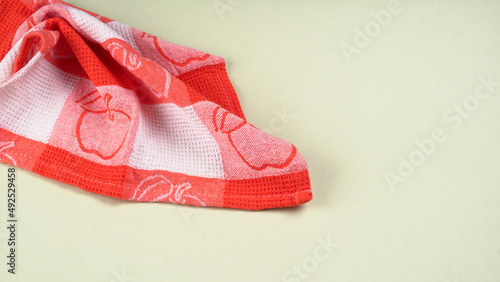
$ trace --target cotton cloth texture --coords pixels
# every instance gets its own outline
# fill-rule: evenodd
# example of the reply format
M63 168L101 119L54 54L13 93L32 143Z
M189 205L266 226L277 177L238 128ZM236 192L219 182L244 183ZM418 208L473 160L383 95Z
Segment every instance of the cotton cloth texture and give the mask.
M188 205L222 207L256 210L295 206L308 202L312 197L306 162L293 145L258 129L246 121L236 93L227 76L224 59L201 51L167 42L137 29L58 0L1 0L0 13L0 110L0 161L91 192L131 201L170 202Z

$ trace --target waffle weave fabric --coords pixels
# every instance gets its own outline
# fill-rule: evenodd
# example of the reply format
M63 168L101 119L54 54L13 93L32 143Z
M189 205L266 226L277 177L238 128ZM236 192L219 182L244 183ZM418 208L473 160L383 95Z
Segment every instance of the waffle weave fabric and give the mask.
M88 191L130 201L169 202L188 205L222 207L256 210L295 206L308 202L312 197L306 161L292 144L261 131L246 121L237 96L226 72L224 59L201 51L171 43L131 27L58 0L0 0L0 110L0 161Z

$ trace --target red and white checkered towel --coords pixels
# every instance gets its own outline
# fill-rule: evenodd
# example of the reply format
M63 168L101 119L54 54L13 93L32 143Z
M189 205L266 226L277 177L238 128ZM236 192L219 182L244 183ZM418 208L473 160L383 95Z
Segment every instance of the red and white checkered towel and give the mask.
M36 173L92 192L127 200L171 202L190 205L226 207L256 210L300 205L312 199L306 162L293 145L259 130L246 121L236 94L226 74L224 58L164 41L147 33L57 0L1 0L0 13L0 30L2 37L0 48L0 161L32 171Z

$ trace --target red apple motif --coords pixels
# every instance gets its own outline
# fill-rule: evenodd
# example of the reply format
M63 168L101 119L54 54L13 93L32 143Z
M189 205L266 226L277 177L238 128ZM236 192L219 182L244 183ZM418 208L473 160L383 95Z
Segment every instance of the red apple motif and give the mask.
M255 170L263 170L269 167L281 169L287 167L292 161L297 153L296 147L289 143L283 140L268 134L256 128L242 119L231 113L219 106L213 111L213 123L216 131L221 132L227 135L229 142L242 160L250 167Z
M131 125L131 117L123 111L116 109L111 109L109 105L113 97L107 93L102 97L97 91L93 91L77 101L77 103L82 103L81 106L84 110L77 122L76 132L77 141L82 151L96 155L102 159L107 160L113 158L119 151L122 147L124 143Z
M206 53L196 50L190 50L191 53L195 53L198 55L185 58L184 57L184 61L178 62L174 60L169 56L165 53L157 37L143 32L139 38L152 38L155 47L160 54L165 60L174 65L179 67L183 67L188 65L193 61L203 61L210 57L210 54ZM173 52L179 55L184 53L184 49L185 47L173 44L169 47L170 52Z
M113 42L108 45L108 50L110 50L110 52L113 58L117 60L122 61L122 65L126 67L130 70L132 71L136 70L142 65L142 61L139 54L133 50L132 51L128 50L122 46L122 45L117 42Z

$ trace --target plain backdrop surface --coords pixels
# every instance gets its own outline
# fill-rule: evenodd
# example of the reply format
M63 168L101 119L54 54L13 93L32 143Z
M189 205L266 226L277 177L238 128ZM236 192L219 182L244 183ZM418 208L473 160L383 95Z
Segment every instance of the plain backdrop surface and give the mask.
M72 0L73 4L148 32L168 41L198 49L225 58L229 74L249 122L293 143L308 161L314 199L300 208L253 212L229 209L197 208L161 203L133 203L94 194L18 169L17 174L18 194L17 275L7 274L7 165L0 165L0 229L0 281L296 281L371 282L499 282L500 277L500 36L498 32L500 1L290 1L210 0L202 1Z

